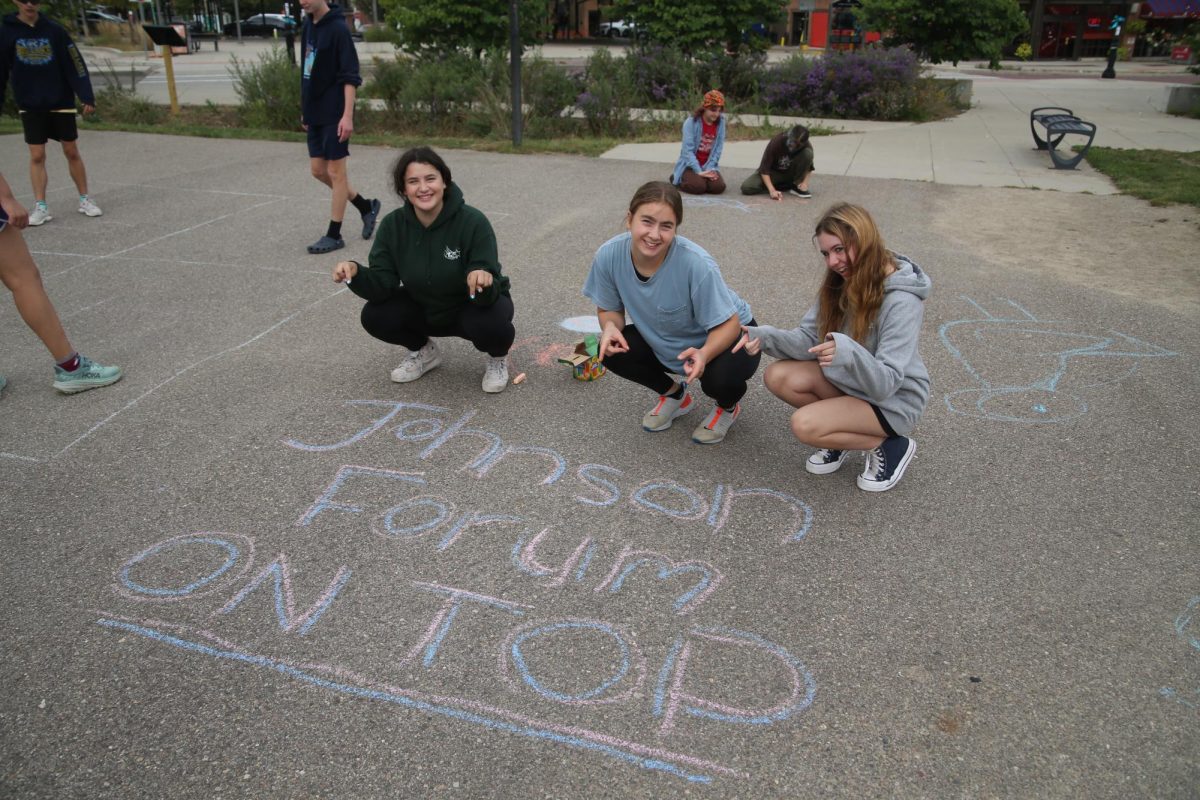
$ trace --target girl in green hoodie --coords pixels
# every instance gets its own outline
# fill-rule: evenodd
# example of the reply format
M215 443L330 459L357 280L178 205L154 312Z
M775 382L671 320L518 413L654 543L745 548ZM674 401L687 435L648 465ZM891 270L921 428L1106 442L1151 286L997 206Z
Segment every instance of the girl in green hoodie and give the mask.
M484 214L466 203L444 160L428 147L408 149L396 162L393 174L394 188L407 202L381 221L367 266L351 261L339 262L333 270L333 280L346 283L353 292L367 301L361 312L362 326L374 337L406 348L410 354L391 372L391 380L400 383L412 382L441 363L441 355L432 337L454 336L465 339L489 356L482 382L484 392L501 393L509 381L506 359L515 337L509 279L501 273L494 231Z

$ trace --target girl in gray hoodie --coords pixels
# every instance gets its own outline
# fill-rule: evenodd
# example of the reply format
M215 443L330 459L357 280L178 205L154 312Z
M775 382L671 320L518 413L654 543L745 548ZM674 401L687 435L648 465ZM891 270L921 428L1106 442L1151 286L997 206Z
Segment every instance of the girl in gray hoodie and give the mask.
M899 481L915 451L916 444L908 435L920 417L929 397L929 376L917 349L924 304L932 285L928 276L907 257L888 251L873 219L864 208L842 202L831 207L817 223L814 239L828 269L816 301L795 329L787 331L769 326L743 326L743 336L733 350L743 347L752 355L761 351L779 359L765 370L764 383L771 392L798 410L791 417L792 431L800 441L820 449L804 464L808 473L829 474L840 468L850 450L867 450L867 465L856 481L860 489L876 492L888 490Z

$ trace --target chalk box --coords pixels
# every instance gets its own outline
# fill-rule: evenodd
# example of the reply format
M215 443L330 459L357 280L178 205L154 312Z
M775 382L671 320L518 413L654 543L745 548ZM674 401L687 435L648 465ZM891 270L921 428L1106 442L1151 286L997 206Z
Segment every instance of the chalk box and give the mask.
M574 379L582 381L592 381L604 376L606 369L598 356L591 356L588 351L586 342L581 340L576 345L572 355L558 358L558 362L572 367Z

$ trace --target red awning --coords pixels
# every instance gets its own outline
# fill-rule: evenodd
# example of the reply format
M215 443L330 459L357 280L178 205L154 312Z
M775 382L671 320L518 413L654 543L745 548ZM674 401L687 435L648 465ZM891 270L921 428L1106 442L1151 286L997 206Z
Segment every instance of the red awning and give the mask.
M1200 17L1200 0L1143 0L1140 17L1161 19L1170 18L1193 18Z

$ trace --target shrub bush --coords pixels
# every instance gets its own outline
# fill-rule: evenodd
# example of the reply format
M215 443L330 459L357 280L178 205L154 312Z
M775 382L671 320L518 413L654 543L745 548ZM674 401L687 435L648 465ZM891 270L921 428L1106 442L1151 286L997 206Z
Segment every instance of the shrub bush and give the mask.
M105 86L96 92L96 115L92 118L98 121L150 125L160 124L167 119L167 108L156 104L137 94L135 88L137 77L135 69L131 65L128 76L124 77L117 71L110 60L106 60L105 65L97 70L98 76L103 76Z
M849 117L886 120L908 119L915 113L921 80L919 62L908 48L871 48L852 52L833 51L814 61L808 61L798 55L769 69L763 83L762 98L770 110L792 114L845 118Z
M578 92L577 84L563 68L542 58L539 53L535 58L524 63L522 70L523 102L528 108L528 117L531 123L549 128L558 129L565 113L573 106Z
M96 121L149 125L158 125L166 120L168 113L167 107L156 104L132 91L113 86L107 86L96 93Z
M625 55L624 64L628 72L633 103L648 107L674 107L693 94L697 87L695 63L680 50L654 43L644 44L639 43Z
M240 100L237 115L244 126L282 130L293 130L299 127L301 100L300 76L283 48L276 46L259 56L257 63L243 63L234 56L229 71L234 80L234 88Z
M363 32L363 40L368 43L389 42L398 47L401 43L400 33L392 26L386 23L381 23L367 26Z
M382 99L388 111L396 115L403 112L403 92L413 73L413 64L406 58L397 56L389 59L377 57L373 59L372 76L363 87L362 96Z
M565 115L573 107L578 91L576 84L563 68L543 58L539 51L532 56L523 60L521 72L522 88L522 128L530 137L552 136L562 132L570 123ZM488 52L485 61L485 76L479 95L481 110L489 119L488 131L511 135L511 68L508 53L502 50Z
M738 100L742 104L754 104L760 96L760 83L766 71L766 53L762 51L751 52L747 51L731 56L722 50L702 55L697 61L696 70L698 88L702 92L712 88L718 88L728 97Z
M453 130L461 126L472 104L478 97L484 74L482 62L468 54L460 52L424 54L413 62L411 71L400 92L400 111L414 121L422 118L427 129L436 130L443 126Z
M594 135L622 135L631 131L630 111L632 91L625 66L613 58L606 47L596 50L588 60L582 83L582 90L576 99L576 107L583 112L589 131Z

